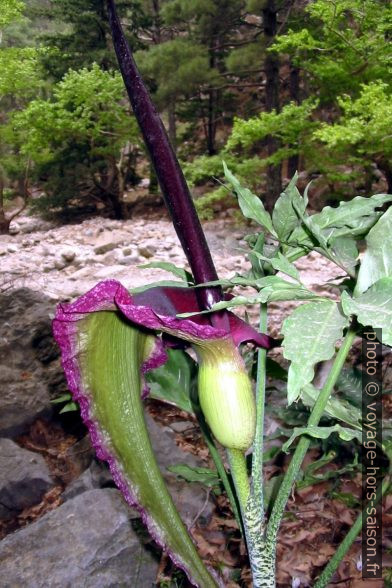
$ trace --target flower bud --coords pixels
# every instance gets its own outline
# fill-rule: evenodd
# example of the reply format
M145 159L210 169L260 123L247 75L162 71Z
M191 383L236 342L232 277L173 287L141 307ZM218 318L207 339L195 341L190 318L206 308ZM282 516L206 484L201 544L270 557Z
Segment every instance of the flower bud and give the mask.
M230 339L211 342L201 349L197 349L200 358L199 375L199 399L201 408L205 418L215 438L226 448L245 451L252 445L255 433L256 415L255 401L250 380L238 350Z

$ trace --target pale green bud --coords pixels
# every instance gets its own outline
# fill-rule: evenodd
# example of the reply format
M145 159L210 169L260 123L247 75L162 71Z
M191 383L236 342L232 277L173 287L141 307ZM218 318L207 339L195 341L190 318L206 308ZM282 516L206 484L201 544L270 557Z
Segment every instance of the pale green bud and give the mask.
M205 347L197 349L200 360L199 373L199 400L203 414L214 436L224 447L244 451L252 445L255 433L256 419L256 406L250 380L238 350L232 341L221 340L208 343Z

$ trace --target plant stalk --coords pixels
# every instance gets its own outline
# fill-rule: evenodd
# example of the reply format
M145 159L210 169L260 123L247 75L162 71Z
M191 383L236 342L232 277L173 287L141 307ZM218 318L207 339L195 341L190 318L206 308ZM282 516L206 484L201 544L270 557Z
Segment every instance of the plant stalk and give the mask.
M301 466L310 444L310 438L302 436L298 443L276 498L268 525L266 541L268 545L276 546L277 536L286 505ZM341 346L337 354L324 386L321 390L308 420L308 426L317 426L323 414L326 405L335 385L355 337L356 333L353 328L349 328Z
M259 511L260 515L260 521L264 521L263 471L264 432L265 406L266 367L266 350L263 348L259 348L257 358L256 404L256 430L252 456L252 496ZM260 314L259 331L263 333L267 333L267 304L260 304Z

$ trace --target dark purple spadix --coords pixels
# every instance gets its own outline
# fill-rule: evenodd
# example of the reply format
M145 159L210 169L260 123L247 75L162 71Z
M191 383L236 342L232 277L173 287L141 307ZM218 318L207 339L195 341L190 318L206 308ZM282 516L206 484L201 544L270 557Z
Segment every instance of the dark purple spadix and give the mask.
M144 84L124 35L113 0L108 0L109 20L115 49L122 75L133 110L143 135L144 140L154 166L167 208L171 216L176 231L188 260L196 283L201 284L219 279L218 278L207 242L198 217L185 179L166 132L165 128ZM201 309L207 309L223 298L221 287L207 287L199 289L198 297Z

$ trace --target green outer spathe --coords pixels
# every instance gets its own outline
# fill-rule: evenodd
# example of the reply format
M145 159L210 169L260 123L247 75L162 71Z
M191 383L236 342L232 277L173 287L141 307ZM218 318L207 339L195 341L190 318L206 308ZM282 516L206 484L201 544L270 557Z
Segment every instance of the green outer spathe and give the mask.
M114 456L119 470L128 487L130 495L134 497L154 538L168 550L174 562L184 569L192 583L203 588L215 588L217 584L207 570L200 558L191 539L188 534L169 494L154 456L145 422L141 398L142 384L140 368L151 348L151 336L141 332L124 320L115 312L108 312L93 313L79 323L80 366L84 390L90 400L91 412L106 449Z

